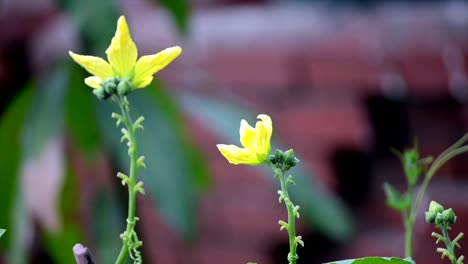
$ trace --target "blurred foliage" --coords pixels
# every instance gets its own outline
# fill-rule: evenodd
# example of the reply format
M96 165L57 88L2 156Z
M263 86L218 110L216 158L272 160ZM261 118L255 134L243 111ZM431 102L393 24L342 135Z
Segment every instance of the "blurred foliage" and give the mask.
M68 165L64 177L65 177L63 185L61 189L60 202L60 209L59 207L61 224L59 232L46 232L44 235L44 245L51 258L57 263L74 263L74 256L70 254L70 250L77 242L83 240L83 232L77 217L78 205L78 195L77 176L72 168Z
M189 1L187 0L153 0L153 2L158 3L162 6L164 7L171 13L174 20L179 29L179 31L183 33L187 33L189 24L188 23L189 16L190 14L190 10Z
M115 24L119 16L119 12L118 1L112 0L102 0L98 1L90 0L82 0L78 1L74 0L58 0L59 5L72 17L79 30L82 41L84 54L95 52L103 52L108 46L113 36L115 29Z
M4 175L0 179L0 186L2 186L2 190L0 192L0 208L2 208L2 212L0 215L0 226L11 231L7 233L6 238L0 240L0 245L5 248L11 240L12 231L11 218L11 213L13 210L13 205L19 177L17 177L21 154L20 139L21 132L28 107L32 98L32 90L30 86L24 89L21 93L17 95L7 108L0 120L0 146L7 151L0 152L0 175Z

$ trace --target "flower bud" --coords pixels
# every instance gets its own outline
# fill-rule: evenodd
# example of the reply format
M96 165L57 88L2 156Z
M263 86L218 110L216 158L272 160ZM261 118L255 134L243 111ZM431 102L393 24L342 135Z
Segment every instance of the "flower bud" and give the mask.
M445 225L445 222L443 218L442 213L437 213L435 220L436 221L434 221L437 226L441 226Z
M120 80L119 84L117 86L117 93L122 96L124 96L128 94L132 89L132 86L128 78L123 78L125 79Z
M293 167L297 165L299 161L295 156L293 149L290 149L284 152L285 166L286 168L284 169L288 170Z
M452 208L451 208L444 210L442 213L442 217L444 221L445 222L449 224L454 224L456 221L456 216Z
M105 100L109 98L110 96L110 94L106 93L106 92L103 87L101 87L93 89L93 93L97 98L101 100Z
M284 162L284 153L280 150L277 149L274 154L275 159L277 163L280 163Z
M276 157L273 155L269 155L268 159L271 164L276 165L277 163Z
M436 216L437 214L433 212L425 212L425 216L426 222L431 223L429 224L435 223Z
M429 212L432 212L437 214L438 213L442 213L442 212L444 209L444 207L438 203L434 201L431 201L430 205L429 206Z

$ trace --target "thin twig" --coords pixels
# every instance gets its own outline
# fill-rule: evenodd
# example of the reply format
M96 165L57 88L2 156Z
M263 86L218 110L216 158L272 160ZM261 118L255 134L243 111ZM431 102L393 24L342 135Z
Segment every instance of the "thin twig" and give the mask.
M96 264L92 255L88 248L78 243L73 247L73 251L75 258L77 264Z

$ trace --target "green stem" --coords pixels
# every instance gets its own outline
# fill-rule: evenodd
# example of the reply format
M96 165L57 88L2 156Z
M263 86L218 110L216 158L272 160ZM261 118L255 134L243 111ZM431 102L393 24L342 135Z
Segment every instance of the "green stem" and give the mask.
M297 253L297 245L295 229L295 220L294 205L290 199L287 187L288 183L284 176L285 171L282 169L276 169L277 176L280 181L281 190L281 194L285 204L287 210L288 216L288 224L287 222L288 227L287 229L289 237L289 243L290 251L288 257L289 264L296 264L297 258L298 258Z
M408 220L410 219L408 219L405 224L405 257L407 258L411 258L412 256L412 239L413 223Z
M405 257L410 258L412 257L412 241L413 229L415 218L414 204L413 200L414 192L414 186L410 186L408 191L411 198L410 202L410 206L407 213L407 211L406 210L404 215L405 231Z
M123 119L122 122L126 128L129 136L128 140L129 144L129 148L128 152L130 159L130 167L129 178L127 184L129 194L128 205L128 209L127 224L125 232L123 234L124 237L134 232L134 229L137 219L135 215L136 209L136 196L138 192L135 187L137 183L137 152L136 129L130 115L127 98L123 97L118 100L122 114ZM123 241L122 247L115 263L120 264L124 262L129 252L128 244L127 241ZM129 237L125 239L130 239Z

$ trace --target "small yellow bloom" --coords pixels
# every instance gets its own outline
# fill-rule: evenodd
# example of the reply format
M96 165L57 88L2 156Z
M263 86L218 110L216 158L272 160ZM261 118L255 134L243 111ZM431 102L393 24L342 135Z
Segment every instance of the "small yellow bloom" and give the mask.
M164 68L177 57L181 54L182 49L177 46L166 49L156 54L143 56L137 60L138 52L137 48L131 37L125 17L121 16L118 20L117 25L117 29L110 45L106 51L108 62L101 58L92 56L75 54L69 50L71 58L89 72L92 76L85 79L85 83L92 88L99 88L102 82L109 78L116 77L129 79L134 89L139 88L143 88L149 85L153 79L153 75L160 70Z
M268 115L262 114L256 117L261 120L257 122L254 128L248 124L246 120L241 120L240 127L240 142L244 148L240 148L234 145L217 144L217 146L222 155L232 164L240 164L257 165L265 162L270 152L271 146L270 142L273 130L271 118Z

